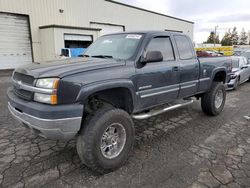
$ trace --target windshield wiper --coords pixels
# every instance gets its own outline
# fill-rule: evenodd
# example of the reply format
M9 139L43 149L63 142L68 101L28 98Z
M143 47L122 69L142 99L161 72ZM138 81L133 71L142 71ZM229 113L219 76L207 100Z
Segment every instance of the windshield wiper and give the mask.
M113 58L113 56L107 55L95 55L90 57L101 58Z

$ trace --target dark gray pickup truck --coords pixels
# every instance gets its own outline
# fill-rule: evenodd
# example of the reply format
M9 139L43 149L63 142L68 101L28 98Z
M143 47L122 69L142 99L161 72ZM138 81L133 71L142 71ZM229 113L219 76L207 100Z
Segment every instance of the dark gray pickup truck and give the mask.
M12 115L35 133L49 139L70 139L77 136L77 151L83 163L95 171L106 172L119 167L126 161L132 148L135 134L134 129L133 119L144 119L193 103L191 97L200 98L202 110L209 115L217 115L223 110L226 97L225 84L228 80L228 74L232 68L231 57L217 57L200 59L196 57L192 42L186 35L176 33L151 31L153 32L130 32L113 34L101 37L89 47L83 56L75 59L68 59L51 62L36 63L15 70L13 74L13 88L8 89L8 107Z

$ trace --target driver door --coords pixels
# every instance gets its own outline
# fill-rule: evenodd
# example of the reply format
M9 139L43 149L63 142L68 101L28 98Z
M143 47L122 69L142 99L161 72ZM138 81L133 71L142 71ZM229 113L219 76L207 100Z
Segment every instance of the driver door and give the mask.
M172 101L178 97L180 80L179 64L180 63L176 61L172 44L170 36L156 36L150 40L145 50L145 54L149 51L160 51L163 57L163 61L159 62L149 62L141 67L136 69L137 74L135 81L136 84L137 94L140 99L140 109L146 109L153 106L165 103Z

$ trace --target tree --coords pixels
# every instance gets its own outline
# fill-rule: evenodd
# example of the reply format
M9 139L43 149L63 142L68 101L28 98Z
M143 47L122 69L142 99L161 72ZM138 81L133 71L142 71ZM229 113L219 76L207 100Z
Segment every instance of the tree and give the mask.
M247 35L248 33L248 43L250 46L250 31L248 31Z
M236 26L235 28L234 26L231 36L232 45L237 45L238 44L239 36L237 30Z
M243 28L240 35L239 40L239 44L242 45L247 45L248 43L248 38L247 33L246 33L244 28Z
M229 28L228 33L227 31L221 41L222 46L231 46L232 44L232 34L230 30Z
M219 37L217 34L216 37L214 31L211 31L209 36L206 42L205 43L211 44L215 42L217 44L221 43L220 42Z

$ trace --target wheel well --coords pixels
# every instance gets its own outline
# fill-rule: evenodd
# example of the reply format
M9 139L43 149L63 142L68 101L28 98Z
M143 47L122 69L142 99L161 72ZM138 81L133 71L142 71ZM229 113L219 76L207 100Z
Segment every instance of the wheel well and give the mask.
M99 91L95 93L88 97L88 100L85 102L89 105L94 102L95 104L98 103L107 103L113 105L114 107L122 109L129 113L132 113L133 109L133 101L131 93L129 89L125 88L114 88L110 89Z
M217 72L214 77L213 81L220 82L221 82L225 83L226 81L226 72L222 71L218 72Z

